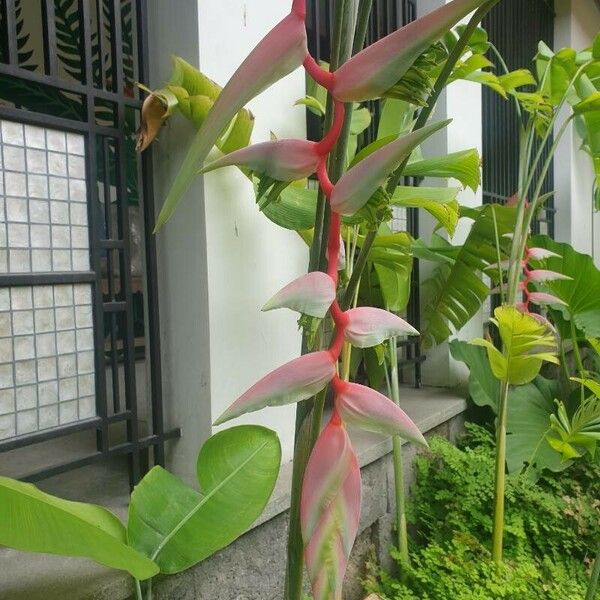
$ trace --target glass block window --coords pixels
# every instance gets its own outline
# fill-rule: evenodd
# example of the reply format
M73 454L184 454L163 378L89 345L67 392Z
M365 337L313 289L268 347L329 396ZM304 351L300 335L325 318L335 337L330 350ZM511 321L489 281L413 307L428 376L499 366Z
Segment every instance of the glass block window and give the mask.
M0 289L0 439L21 435L96 416L95 399L94 348L91 286L87 284L76 285L28 286Z
M85 175L84 141L81 135L7 121L0 121L1 175L4 189L0 207L0 273L24 273L86 271L90 270L87 196Z
M397 232L403 232L409 230L408 221L408 216L407 209L402 207L392 207L392 211L393 217L391 223L391 227L392 231Z

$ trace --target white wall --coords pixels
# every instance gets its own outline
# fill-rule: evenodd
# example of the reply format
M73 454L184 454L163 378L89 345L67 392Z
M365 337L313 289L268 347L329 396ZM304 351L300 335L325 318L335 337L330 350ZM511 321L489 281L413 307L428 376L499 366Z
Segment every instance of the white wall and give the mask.
M435 135L423 145L424 152L431 157L476 147L481 155L482 149L482 94L480 85L465 81L458 81L448 86L439 101L433 119L438 120L449 118L453 119L452 123L443 131ZM423 380L425 384L442 386L455 385L465 376L466 368L464 364L456 361L449 354L448 344L444 343L429 351L423 370ZM468 340L481 336L483 329L483 318L480 311L455 337L459 339ZM461 191L459 201L462 205L474 207L482 205L482 193L481 188L475 193L468 189ZM436 224L430 216L420 212L420 236L428 241ZM462 219L452 240L452 244L459 245L466 239L472 222L468 220ZM446 3L442 0L420 0L418 4L418 17ZM422 260L421 267L421 281L428 280L436 266ZM447 184L441 180L427 180L423 185L446 185L460 188L460 182L450 179ZM423 295L422 306L426 305L427 297Z
M306 271L308 259L307 247L295 233L279 228L258 212L250 182L234 167L208 175L205 179L205 208L207 231L208 291L210 323L211 384L210 389L212 414L215 419L244 391L270 370L299 355L300 345L296 314L289 311L260 312L262 305L282 286ZM204 73L223 84L263 36L289 12L289 2L266 0L260 2L199 0L200 66ZM268 141L271 130L279 137L306 137L305 112L302 107L294 107L294 102L305 95L304 72L300 69L248 104L256 119L254 142ZM278 431L284 450L284 459L292 456L295 406L264 410L235 421L263 424Z
M300 341L295 314L289 311L261 313L260 308L269 297L287 283L307 270L308 254L306 246L295 233L278 228L257 211L251 183L232 167L197 179L170 223L158 235L165 406L169 424L182 427L182 439L171 446L170 466L183 477L194 479L196 450L213 431L211 423L246 389L269 371L300 354ZM170 54L180 55L223 86L253 47L289 10L288 3L275 0L248 2L241 0L179 0L175 5L158 0L150 0L152 86L159 86L170 74ZM253 142L267 141L272 130L279 137L305 137L305 110L292 104L305 94L304 74L300 69L248 105L257 119ZM156 203L159 208L183 156L192 131L180 116L165 126L156 145ZM292 457L295 407L262 410L229 424L258 423L276 430L282 442L285 460Z
M600 265L600 215L593 212L592 195L594 178L590 157L579 149L581 142L573 127L569 127L558 149L555 162L556 218L556 240L571 243L578 251L594 255ZM590 0L558 0L556 4L557 20L556 18L555 43L556 50L568 46L579 50L589 46L600 29L600 11L595 3ZM570 113L565 109L563 118Z

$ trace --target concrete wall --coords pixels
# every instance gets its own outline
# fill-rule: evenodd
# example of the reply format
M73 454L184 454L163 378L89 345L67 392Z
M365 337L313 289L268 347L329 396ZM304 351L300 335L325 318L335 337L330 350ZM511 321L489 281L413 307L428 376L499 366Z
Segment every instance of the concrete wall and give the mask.
M590 157L579 149L582 142L571 125L564 136L556 155L555 172L556 206L558 210L556 217L556 240L571 243L578 251L593 255L597 264L600 264L600 214L593 212L592 195L594 178ZM588 0L557 0L556 5L557 20L556 18L555 44L556 48L571 47L579 50L589 46L600 30L600 10L595 2ZM563 117L569 114L566 108Z

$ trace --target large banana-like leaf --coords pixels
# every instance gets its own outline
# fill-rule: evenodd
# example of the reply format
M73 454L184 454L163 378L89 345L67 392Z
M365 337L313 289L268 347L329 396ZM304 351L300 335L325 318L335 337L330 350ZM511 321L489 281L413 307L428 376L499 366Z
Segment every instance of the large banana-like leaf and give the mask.
M178 573L201 561L229 544L246 531L262 512L272 493L279 472L281 449L277 436L273 431L257 426L239 426L217 433L204 444L198 457L197 473L201 491L196 491L162 468L154 467L133 491L129 513L128 534L130 543L158 564L162 573Z
M139 580L145 580L158 573L158 567L153 561L128 545L125 527L117 517L104 508L91 504L67 501L45 493L30 484L0 476L0 545L23 551L89 558L103 565L126 571Z
M232 77L219 95L196 136L169 192L157 220L157 229L168 220L217 140L233 117L253 98L276 82L292 72L302 64L308 53L304 18L293 11L271 30L248 56Z
M488 205L479 209L463 209L463 214L475 220L463 245L459 247L444 248L446 260L437 268L433 276L426 284L427 300L424 316L425 325L422 332L425 345L428 346L445 341L452 333L451 325L457 330L464 326L477 312L489 294L489 287L481 280L485 268L497 262L497 258L494 213L501 245L507 250L507 240L501 236L514 231L515 209L497 205Z
M559 243L546 236L540 235L532 237L531 245L552 252L555 256L550 256L544 260L544 264L549 270L568 276L571 280L554 280L536 284L539 290L548 291L554 296L566 304L562 306L558 305L553 310L560 311L565 319L574 319L576 325L590 337L600 336L600 325L598 324L600 316L600 270L596 267L592 258L588 255L577 252L569 244Z
M493 374L498 380L507 382L512 385L521 385L529 383L539 374L543 361L560 364L556 355L557 349L557 342L554 334L547 325L541 323L535 318L529 314L520 312L517 308L511 305L504 305L497 308L494 312L495 317L491 320L498 329L502 345L502 350L498 350L489 340L479 338L471 341L472 344L485 347Z

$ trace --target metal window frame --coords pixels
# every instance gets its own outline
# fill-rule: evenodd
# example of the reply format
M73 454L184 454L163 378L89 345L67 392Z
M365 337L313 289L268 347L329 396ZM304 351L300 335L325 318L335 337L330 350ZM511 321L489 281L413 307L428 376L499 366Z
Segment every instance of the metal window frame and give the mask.
M6 106L0 106L0 118L82 134L85 138L85 152L91 271L86 272L7 274L0 275L0 287L88 283L92 284L96 399L97 417L0 441L0 453L67 436L80 431L96 431L96 452L27 474L22 480L37 481L120 455L128 456L130 486L135 485L142 477L149 461L147 454L152 449L154 464L165 465L165 441L180 436L180 429L164 431L156 247L152 228L154 221L151 150L146 151L139 160L140 205L143 213L144 232L147 328L147 358L150 370L150 405L152 419L150 435L141 438L138 423L132 302L132 285L126 177L126 159L124 123L127 109L141 109L141 101L116 91L124 89L123 54L121 44L121 0L111 0L112 21L112 52L115 77L110 90L96 88L93 75L91 0L78 0L77 6L82 32L82 68L86 81L76 82L60 78L57 73L56 36L53 0L43 0L42 20L45 74L20 68L18 59L15 0L4 0L5 31L0 33L6 43L7 63L0 63L0 74L78 94L83 98L86 120L78 121ZM101 207L97 184L96 145L99 139L110 140L115 144L117 203L119 207L119 239L104 239L100 237L99 220ZM111 319L111 338L114 343L116 317L124 321L123 360L125 387L125 405L115 398L114 414L109 414L106 381L104 318ZM146 0L131 0L135 13L135 26L137 30L137 60L140 80L148 82L148 20ZM101 259L104 252L117 250L119 254L121 294L107 302L103 300ZM98 126L95 113L98 100L109 101L117 107L115 127ZM126 423L126 441L112 447L109 441L109 429L116 423ZM110 186L110 170L104 169L104 189ZM113 281L114 265L109 265L108 281ZM116 350L113 343L111 347L112 367ZM99 16L99 29L103 24L103 17ZM103 36L99 36L101 53Z
M417 18L417 0L374 0L371 16L367 32L366 44L370 44ZM307 30L309 41L309 49L316 60L327 60L330 52L329 42L333 13L333 3L326 0L309 0L307 8ZM399 343L399 348L404 349L404 357L399 359L399 367L413 367L414 385L421 388L422 378L422 363L426 360L421 351L421 339L415 336ZM416 329L420 329L420 275L419 260L415 258L411 277L411 292L407 310L407 319ZM373 116L372 124L362 137L361 142L363 146L373 141L376 137L381 107L380 101L366 103ZM417 208L407 208L407 225L409 233L418 237L419 231L419 214ZM321 134L319 121L311 112L307 111L307 127L309 139L317 139ZM419 181L415 178L405 178L404 185L418 185ZM324 6L330 8L321 15Z

